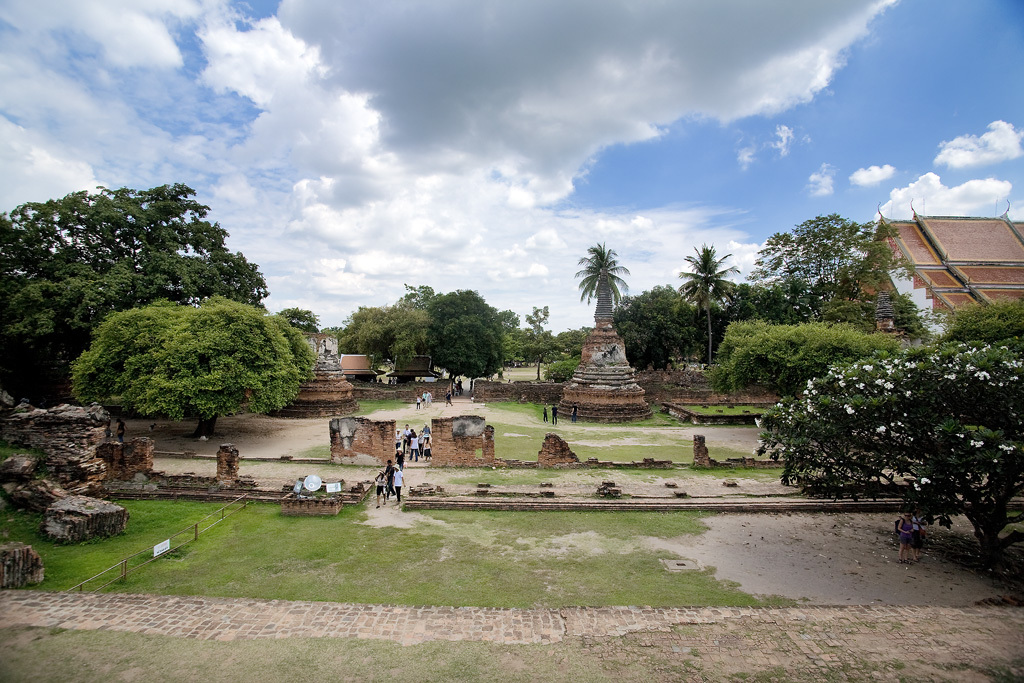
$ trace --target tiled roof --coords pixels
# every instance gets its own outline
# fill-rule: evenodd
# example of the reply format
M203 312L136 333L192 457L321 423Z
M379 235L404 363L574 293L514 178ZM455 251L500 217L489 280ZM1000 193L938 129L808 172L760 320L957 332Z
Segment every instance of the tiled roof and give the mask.
M1024 297L1024 224L1011 222L1006 215L995 218L943 217L927 217L916 215L913 221L890 221L895 233L890 245L914 268L914 289L925 287L935 307L955 308L973 303Z
M401 367L396 367L395 370L386 375L390 377L430 377L428 376L440 377L439 373L434 372L431 368L431 356L422 355L420 356L413 356L409 363Z
M343 373L347 375L357 376L364 375L368 376L371 375L376 376L377 372L370 368L370 361L367 355L345 354L340 357Z

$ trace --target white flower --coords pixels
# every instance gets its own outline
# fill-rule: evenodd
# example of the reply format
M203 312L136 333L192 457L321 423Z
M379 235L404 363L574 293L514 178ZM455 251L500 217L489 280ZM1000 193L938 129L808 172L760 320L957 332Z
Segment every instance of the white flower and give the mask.
M984 446L984 442L982 441L970 440L970 444L976 448L980 448Z
M915 490L919 491L921 490L919 485L916 483L914 483L914 488Z
M924 485L931 483L931 480L925 477L922 477L920 481L921 484L926 484Z
M846 412L851 415L852 415L856 412L855 411L852 406L848 405L844 408L846 408Z
M882 425L876 428L876 433L882 433L886 432L886 427Z
M1001 444L1000 446L999 444L999 449L1005 451L1003 452L1009 453L1013 452L1016 448L1012 445L1006 444Z

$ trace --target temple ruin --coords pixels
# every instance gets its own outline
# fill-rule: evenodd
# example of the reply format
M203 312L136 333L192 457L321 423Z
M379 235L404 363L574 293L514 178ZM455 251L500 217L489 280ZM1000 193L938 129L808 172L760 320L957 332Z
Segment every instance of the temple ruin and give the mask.
M350 414L358 410L358 404L353 395L353 386L346 378L338 353L337 339L332 335L308 333L306 337L310 347L316 352L317 357L312 378L300 386L298 394L291 404L273 414L277 416L301 418L318 417L326 417Z
M637 421L651 417L652 412L645 399L645 392L636 381L635 370L629 365L622 340L614 329L612 319L612 297L609 287L605 283L599 287L595 315L595 327L584 342L581 362L570 381L565 385L559 405L559 418L569 420L575 405L578 420L604 423Z

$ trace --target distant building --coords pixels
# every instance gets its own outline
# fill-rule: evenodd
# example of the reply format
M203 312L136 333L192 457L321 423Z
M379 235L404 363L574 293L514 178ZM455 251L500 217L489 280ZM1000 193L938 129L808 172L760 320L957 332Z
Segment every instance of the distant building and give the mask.
M387 373L387 377L394 377L400 383L416 380L418 378L439 378L441 375L432 369L432 361L431 356L423 355L412 356L412 359L406 364L396 367L394 371Z
M342 371L347 380L356 380L370 382L375 381L380 372L370 367L370 359L367 355L349 354L345 354L340 357Z
M912 267L912 280L894 281L900 293L911 295L919 307L952 310L969 304L1021 299L1024 295L1024 224L1010 221L1007 214L993 218L949 217L925 217L915 213L912 221L885 221L894 228L895 236L890 239L890 247Z

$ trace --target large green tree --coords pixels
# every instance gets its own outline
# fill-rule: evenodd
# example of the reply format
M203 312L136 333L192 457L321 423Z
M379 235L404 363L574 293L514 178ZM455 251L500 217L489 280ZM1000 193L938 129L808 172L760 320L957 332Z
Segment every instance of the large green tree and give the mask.
M684 301L676 289L668 286L657 286L638 295L623 297L615 310L613 319L616 330L624 342L627 357L633 366L640 368L652 367L658 369L667 368L673 361L684 358L700 348L700 331L695 322L699 323L699 313Z
M489 305L477 292L469 290L460 290L436 296L429 304L430 323L429 334L431 356L435 365L446 369L451 376L486 377L498 372L502 368L503 346L503 328L499 312Z
M861 224L848 220L837 214L829 214L805 221L789 232L772 234L760 251L749 280L762 284L772 284L794 278L806 282L814 296L824 302L836 299L859 300L865 291L874 289L887 283L893 263L892 250L884 239L886 227L870 223Z
M708 364L711 365L713 345L711 310L713 305L729 302L735 285L727 277L740 271L736 267L724 267L725 261L732 257L730 253L718 259L714 246L703 245L699 250L695 248L696 256L687 256L685 260L691 270L681 272L679 276L685 283L679 287L680 294L688 301L704 310L707 318L707 344Z
M998 568L1006 548L1024 540L1024 533L1009 526L1024 522L1024 512L1009 512L1010 501L1024 492L1024 358L1008 349L951 344L877 356L833 368L805 385L802 397L785 400L761 418L763 446L758 450L784 460L783 483L800 485L810 492L834 497L861 496L901 491L908 504L918 504L927 516L949 527L952 516L963 515L972 523L985 565Z
M292 326L301 331L311 333L315 333L319 332L319 317L311 311L307 309L295 308L287 308L276 314L289 322Z
M614 250L608 249L603 242L588 248L588 256L581 258L577 264L582 267L574 276L580 280L581 301L585 300L588 304L594 299L599 297L602 289L606 289L611 298L611 304L618 303L622 296L628 292L628 287L622 276L630 274L628 269L618 263L617 254Z
M22 205L0 216L0 380L18 395L38 392L41 385L52 385L68 377L71 362L89 345L91 332L108 314L162 300L195 304L215 294L257 306L267 294L266 284L256 265L226 248L227 231L205 219L210 209L194 200L195 191L177 183L145 190L99 188L95 193L76 192L59 199Z
M541 308L533 307L532 313L526 315L525 320L528 326L524 331L522 352L525 358L529 358L536 362L537 374L537 381L541 379L541 367L543 363L549 356L557 351L557 346L551 331L543 329L549 318L549 307L545 306Z
M343 330L338 333L340 353L357 353L369 355L374 368L388 361L400 366L408 364L415 355L427 354L429 350L429 330L431 318L429 312L412 304L409 300L404 299L393 305L380 307L361 307L346 320Z
M280 316L270 316L255 307L215 296L196 307L163 302L132 310L113 313L98 326L92 344L74 363L74 394L81 401L119 400L123 407L147 416L164 416L178 420L192 417L200 419L195 436L211 436L218 416L243 411L263 413L284 407L297 395L300 383L310 377L316 357L301 333Z

